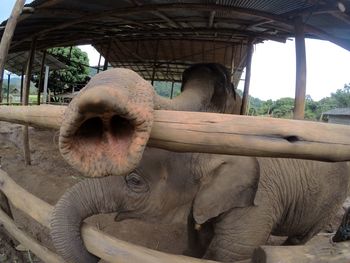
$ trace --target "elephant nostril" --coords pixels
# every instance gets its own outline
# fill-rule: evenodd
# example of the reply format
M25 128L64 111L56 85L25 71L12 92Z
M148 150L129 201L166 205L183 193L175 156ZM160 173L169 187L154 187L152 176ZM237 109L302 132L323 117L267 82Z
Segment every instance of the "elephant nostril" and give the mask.
M119 139L120 140L129 140L134 133L135 132L135 128L131 121L127 119L117 115L115 115L111 118L110 123L110 131L112 136Z
M98 117L94 117L87 120L78 128L75 134L76 139L81 140L88 140L86 141L101 139L103 134L103 124L102 119Z

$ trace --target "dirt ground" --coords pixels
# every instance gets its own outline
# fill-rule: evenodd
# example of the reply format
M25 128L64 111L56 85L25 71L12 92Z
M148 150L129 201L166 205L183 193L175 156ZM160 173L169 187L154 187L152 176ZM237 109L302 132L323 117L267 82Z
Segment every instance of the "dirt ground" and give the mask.
M20 185L33 194L52 205L54 205L63 193L70 187L82 179L82 175L70 167L62 158L58 150L58 132L30 128L30 142L32 166L25 166L24 163L22 149L22 133L21 126L4 122L0 122L0 167L5 171ZM114 215L100 215L89 218L88 222L95 225L100 229L121 239L128 241L154 249L177 254L181 254L185 248L186 240L186 234L185 225L180 224L174 225L150 224L134 220L126 220L122 222L114 222ZM42 262L24 248L18 247L18 242L12 240L7 236L2 228L0 228L0 262ZM18 226L51 250L53 249L48 230L20 211L12 208L13 215ZM270 244L280 244L282 238L271 238ZM341 211L336 222L334 222L330 230L334 231L341 215Z

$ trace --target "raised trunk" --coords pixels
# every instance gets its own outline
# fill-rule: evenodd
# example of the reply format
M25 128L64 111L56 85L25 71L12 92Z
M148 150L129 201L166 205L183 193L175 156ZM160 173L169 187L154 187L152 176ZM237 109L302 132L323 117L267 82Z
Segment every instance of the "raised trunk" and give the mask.
M154 106L156 110L160 109L165 110L193 111L202 111L209 104L214 92L214 86L213 79L208 76L203 76L202 80L198 78L191 80L190 79L183 88L183 90L181 94L173 99L162 97L156 94L154 100Z
M59 145L62 156L73 166L87 176L94 177L101 177L111 175L120 175L129 172L135 168L141 159L144 148L149 138L153 121L153 109L161 109L191 111L207 111L232 113L232 107L235 103L234 92L228 80L227 73L219 64L199 64L185 71L182 92L179 96L172 100L156 95L151 85L134 72L126 69L114 69L97 74L73 100L67 108L60 130Z
M122 205L120 196L121 196L119 189L116 189L120 183L115 181L122 180L122 178L113 176L104 178L94 179L87 179L79 183L74 186L64 194L56 205L52 216L51 225L51 235L53 243L57 251L67 262L82 263L98 262L98 258L87 251L83 243L80 230L81 225L84 219L95 214L102 213L109 213L117 211Z
M153 121L153 103L154 91L151 85L134 72L126 69L114 69L97 74L73 100L68 107L60 130L59 145L62 156L73 166L88 176L97 177L122 174L130 171L136 167L140 160L145 146L149 137Z

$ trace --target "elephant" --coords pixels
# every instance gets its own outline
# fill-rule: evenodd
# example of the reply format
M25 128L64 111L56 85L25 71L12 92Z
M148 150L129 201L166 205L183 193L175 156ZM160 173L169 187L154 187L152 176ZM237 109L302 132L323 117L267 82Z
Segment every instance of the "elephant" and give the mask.
M230 261L248 259L256 247L265 243L270 234L289 236L286 243L295 244L304 243L321 229L346 197L348 185L349 168L347 163L327 163L312 161L276 158L261 158L200 153L177 153L145 146L151 129L154 109L205 111L224 113L236 113L235 109L240 102L239 96L234 93L227 74L222 74L222 66L215 64L198 64L184 72L182 93L172 101L155 95L151 86L134 72L122 68L104 72L91 79L87 85L73 100L69 106L60 130L59 145L61 153L68 162L91 178L81 181L66 192L56 204L51 221L51 236L57 251L68 262L95 262L99 259L87 251L81 238L80 227L83 220L93 214L117 212L116 221L128 218L137 218L152 222L188 222L189 244L188 255L223 261Z
M97 258L85 249L80 234L80 225L84 219L94 214L117 212L115 220L119 221L129 218L136 218L150 222L162 222L171 223L188 221L189 233L193 233L188 255L226 262L250 258L255 248L266 243L270 234L288 236L286 244L303 244L317 233L327 224L346 197L350 172L347 163L329 163L296 159L262 158L194 153L176 153L154 148L146 148L142 159L138 167L127 175L87 179L79 183L66 192L56 205L51 224L52 228L52 238L58 252L69 262L97 262ZM201 241L202 231L207 231L205 240ZM200 225L202 229L196 230Z

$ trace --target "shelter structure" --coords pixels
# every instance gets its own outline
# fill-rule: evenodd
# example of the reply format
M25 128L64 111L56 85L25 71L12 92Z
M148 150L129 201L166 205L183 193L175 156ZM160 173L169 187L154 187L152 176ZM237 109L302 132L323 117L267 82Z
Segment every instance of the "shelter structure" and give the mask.
M106 59L105 70L108 63L114 67L125 67L133 69L146 79L151 80L180 81L182 71L191 64L201 62L216 62L225 65L231 72L233 83L237 84L243 70L247 65L244 106L248 96L250 71L249 66L254 44L269 40L284 42L290 37L296 37L297 61L297 96L296 110L300 119L303 114L306 77L306 70L304 36L328 40L350 50L350 5L349 1L313 0L229 0L209 1L199 0L181 1L177 0L165 1L150 0L146 1L132 0L111 1L105 0L96 1L70 0L36 0L25 7L16 29L9 52L25 51L30 49L31 43L35 38L37 50L44 50L50 47L92 44ZM0 27L0 36L4 32ZM0 26L5 27L5 22Z
M350 125L350 108L335 108L337 109L330 110L323 113L321 119L328 122L329 123L339 124L343 124Z

